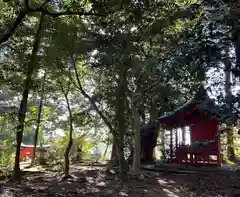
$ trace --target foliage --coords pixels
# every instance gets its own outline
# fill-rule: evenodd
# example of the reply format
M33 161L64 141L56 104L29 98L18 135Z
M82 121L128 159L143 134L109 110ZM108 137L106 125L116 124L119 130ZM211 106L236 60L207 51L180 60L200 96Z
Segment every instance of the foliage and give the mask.
M58 163L62 163L64 158L63 152L64 152L68 140L68 136L67 135L63 137L55 140L53 140L48 144L52 147L51 148L48 153L47 161L51 164ZM70 157L73 160L76 155L77 151L78 146L82 146L82 155L83 161L87 161L91 158L91 153L95 145L89 138L85 137L77 136L79 137L74 137L74 141L73 146L70 152Z
M15 151L14 142L15 142L14 138L14 134L12 130L13 129L13 125L7 120L11 117L1 117L0 122L1 122L0 127L0 138L1 136L0 145L0 162L1 170L3 171L7 171L11 169L13 165L14 161L14 155ZM12 123L14 123L13 121Z
M38 108L36 104L41 91L41 83L46 80L46 84L44 90L43 112L40 122L40 136L42 143L45 138L53 139L50 143L52 148L48 155L51 162L62 161L64 151L68 138L69 120L72 121L74 136L73 148L70 154L73 157L78 145L83 144L83 155L85 159L90 158L90 150L99 142L108 140L110 145L115 141L123 159L132 152L134 127L133 120L139 115L137 122L145 123L157 120L158 116L168 112L188 101L197 90L202 82L208 82L213 90L217 90L224 83L220 76L219 71L224 72L223 67L229 63L232 74L235 59L231 52L234 44L232 40L233 19L228 10L233 8L233 3L226 1L177 1L173 0L165 1L128 1L118 2L114 0L102 1L19 1L1 1L0 20L1 24L0 31L0 81L1 93L6 92L10 95L0 100L8 103L8 107L1 107L4 111L5 123L10 127L5 131L1 130L1 135L5 136L8 141L2 141L4 148L6 143L13 143L14 130L19 133L18 119L24 129L23 143L35 131ZM229 104L222 91L216 91L218 104L224 107ZM232 112L239 114L238 105L239 95L235 93L232 97ZM69 91L68 97L71 108L71 118L68 112L62 89ZM63 131L64 138L56 139L55 132L59 130ZM43 21L41 31L36 32L39 21ZM21 104L18 115L13 110ZM94 143L87 142L87 138L94 138ZM45 80L43 73L48 73ZM135 108L137 113L132 113Z
M0 162L1 170L7 169L10 170L12 168L14 161L15 146L14 148L13 143L14 142L10 142L12 141L5 139L7 140L2 140L0 143L0 149L1 147L0 156Z
M229 160L228 149L229 143L228 145L227 137L228 133L225 133L221 135L221 146L222 158L223 156L222 160L227 163L229 164L233 164L235 161L237 164L240 158L240 138L237 130L236 127L233 127L232 130L233 146L234 151L236 159L235 157L236 160L234 161Z

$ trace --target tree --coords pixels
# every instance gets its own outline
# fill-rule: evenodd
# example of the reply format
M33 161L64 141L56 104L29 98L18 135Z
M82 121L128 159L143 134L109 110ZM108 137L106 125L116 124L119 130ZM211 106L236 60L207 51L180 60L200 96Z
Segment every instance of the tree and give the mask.
M62 84L62 80L58 80L58 83L65 98L67 106L68 112L69 126L68 143L67 143L64 155L65 162L64 165L64 178L68 178L70 177L69 172L69 154L71 150L73 143L73 117L71 108L68 96L69 96L70 89L70 85L71 83L68 78L68 81L65 89L63 82Z
M14 8L18 10L18 13L15 20L8 25L6 25L7 27L1 30L3 33L0 39L0 44L1 44L5 42L10 38L12 37L18 27L22 22L27 15L29 14L33 14L38 13L49 16L54 18L66 15L70 15L89 16L104 16L104 14L98 14L94 12L86 12L82 10L84 10L84 6L87 6L80 3L73 5L75 3L67 1L59 2L57 5L51 2L53 1L49 0L46 0L42 3L38 4L38 3L31 2L30 0L25 0L22 5L17 4L16 8ZM61 12L57 12L60 8ZM10 4L11 6L11 1Z
M36 149L38 140L39 130L41 122L42 113L44 92L45 94L44 89L46 78L46 74L47 76L46 71L44 74L41 90L40 94L38 110L36 122L36 128L34 136L34 146L32 158L31 165L35 165L34 164L36 153Z
M16 136L17 142L16 152L15 159L14 172L13 179L20 180L21 178L21 173L19 164L20 152L20 147L21 145L24 128L25 115L26 115L28 99L29 89L30 89L32 76L34 72L34 67L36 62L36 58L40 43L42 27L43 25L44 15L41 15L37 32L33 46L31 57L28 64L28 68L24 84L24 89L22 95L22 99L20 105L18 119L19 117L19 124L17 130Z

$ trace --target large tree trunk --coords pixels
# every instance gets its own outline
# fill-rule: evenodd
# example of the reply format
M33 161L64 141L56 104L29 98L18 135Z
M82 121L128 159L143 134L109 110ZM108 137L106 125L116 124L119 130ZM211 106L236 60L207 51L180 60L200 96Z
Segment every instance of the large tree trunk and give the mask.
M113 138L112 150L111 155L111 160L118 160L117 157L118 159L117 152L117 139Z
M235 48L236 64L234 69L231 68L235 76L240 77L240 28L239 23L240 11L239 4L240 6L240 2L239 0L237 1L232 1L229 6L230 6L230 13L232 29L232 38L233 44Z
M134 101L133 100L132 109L133 113L134 131L134 152L133 159L132 170L133 176L138 176L140 172L140 168L141 152L141 146L140 129L140 115Z
M44 88L45 83L46 73L45 74L43 80L42 88L39 102L39 106L38 111L37 118L36 122L37 124L34 137L34 146L32 159L31 163L32 167L35 163L36 157L36 150L38 138L39 130L41 122L42 109L43 105ZM42 160L40 157L40 165L42 161Z
M157 103L153 98L150 108L150 120L151 124L153 124L155 128L154 135L154 139L152 140L154 140L152 145L154 145L150 148L153 150L150 151L151 157L150 156L149 154L149 159L151 158L151 160L155 160L154 153L154 148L156 147L157 143L157 141L159 133L160 125L158 119L158 114Z
M232 126L230 130L227 134L227 155L229 160L233 162L237 161L236 160L235 153L234 141L233 134L233 128Z
M161 142L161 146L160 144L161 147L160 148L162 156L162 159L166 159L165 144L165 131L163 128L160 132Z
M231 87L232 83L231 78L231 70L230 72L231 67L231 63L229 59L228 49L226 52L226 57L224 61L225 67L225 84L226 102L227 108L231 114L232 112L232 92ZM228 158L229 160L234 162L235 160L234 142L233 137L233 129L229 129L231 130L227 133L227 150ZM229 126L231 126L230 124Z
M120 176L124 176L127 172L127 167L125 159L124 149L124 145L125 127L125 102L126 97L125 92L127 87L126 70L123 65L122 67L119 68L119 76L118 85L116 93L116 129L118 137L117 142L117 146L118 156L120 167Z
M39 47L41 37L41 33L44 16L43 13L40 18L39 25L35 39L33 46L32 53L28 66L26 77L24 84L24 90L22 94L22 99L20 105L18 116L19 122L19 124L17 128L16 136L17 146L16 144L15 162L14 167L13 180L20 180L21 178L21 173L19 161L20 159L20 149L22 141L23 134L24 128L25 117L27 109L28 99L29 92L31 84L31 79L35 69L34 67L37 54Z
M137 109L139 109L138 112L139 110L140 117L143 124L147 123L146 122L145 108L144 104L143 104Z

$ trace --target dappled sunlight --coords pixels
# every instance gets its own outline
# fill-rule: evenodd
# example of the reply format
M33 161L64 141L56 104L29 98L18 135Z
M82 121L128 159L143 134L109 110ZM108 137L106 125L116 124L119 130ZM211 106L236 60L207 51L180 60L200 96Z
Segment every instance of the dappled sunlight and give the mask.
M240 121L240 55L240 1L155 0L132 1L100 0L0 0L0 129L0 197L201 197L240 197ZM227 166L223 163L233 163L237 166Z
M60 180L59 174L51 172L37 173L30 172L25 175L26 179L21 185L12 184L3 184L0 196L7 197L29 197L42 196L40 195L51 197L64 197L62 196L71 197L77 196L90 197L98 197L102 196L115 197L182 197L187 196L196 197L196 189L199 193L203 192L203 197L212 197L215 195L210 195L209 190L213 187L217 187L214 182L213 176L218 176L212 172L203 178L201 173L197 173L189 176L177 176L173 174L157 174L151 173L151 175L145 176L140 180L133 180L129 176L125 181L121 182L117 177L117 175L106 175L103 169L97 170L90 168L86 167L84 173L76 168L71 169L72 178L65 180ZM85 178L85 182L81 181L83 175ZM221 177L227 177L223 173ZM237 187L239 182L236 182L236 189ZM207 191L204 187L208 187ZM237 189L234 193L238 193ZM225 188L219 185L223 189Z
M169 180L168 183L172 184L177 183L173 180Z
M163 179L159 179L157 180L160 185L172 184L177 183L173 180L167 180Z
M167 195L165 196L172 197L183 197L179 194L181 193L180 189L176 188L179 186L176 182L175 180L169 179L170 180L166 179L157 179L158 184L159 183L161 190Z
M165 180L160 180L162 179L158 180L158 183L161 185L166 185L168 182Z
M107 186L106 185L106 183L102 181L98 183L97 182L96 186L103 187Z
M92 177L86 177L87 181L90 183L94 183L95 182L94 179L96 178Z
M168 189L164 188L163 190L167 195L169 197L182 197L178 195Z
M121 196L130 196L124 191L120 191L119 194Z
M1 195L1 197L14 197L15 196L13 192L9 191L4 191Z

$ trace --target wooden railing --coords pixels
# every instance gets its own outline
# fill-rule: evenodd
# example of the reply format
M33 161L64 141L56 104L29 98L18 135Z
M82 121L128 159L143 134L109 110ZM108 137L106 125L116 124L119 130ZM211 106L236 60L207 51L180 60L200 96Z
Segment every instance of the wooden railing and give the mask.
M177 147L176 152L176 162L180 164L183 163L195 165L212 165L219 166L219 152L218 147L216 143L212 143L200 148L196 147L181 146Z

